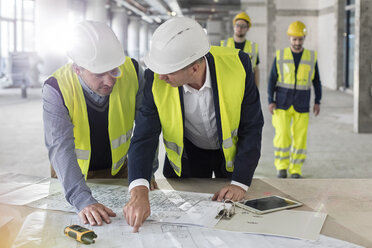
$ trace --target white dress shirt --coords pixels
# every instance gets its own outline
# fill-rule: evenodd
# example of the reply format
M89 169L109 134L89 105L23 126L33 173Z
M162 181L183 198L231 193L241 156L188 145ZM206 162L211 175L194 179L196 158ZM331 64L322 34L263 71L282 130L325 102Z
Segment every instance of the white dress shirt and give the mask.
M206 78L203 86L198 90L195 89L188 85L183 85L183 98L184 102L185 124L185 137L198 147L202 149L215 150L220 149L218 137L213 98L213 91L211 85L211 79L208 64L206 61Z

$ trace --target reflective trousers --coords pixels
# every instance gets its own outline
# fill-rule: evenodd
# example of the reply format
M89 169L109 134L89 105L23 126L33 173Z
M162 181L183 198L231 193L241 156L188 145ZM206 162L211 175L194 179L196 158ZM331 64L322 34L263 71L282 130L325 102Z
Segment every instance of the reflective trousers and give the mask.
M298 174L302 175L301 170L302 165L305 161L306 155L307 132L309 120L309 113L302 113L296 112L292 105L291 107L286 110L280 109L275 109L272 118L272 123L275 129L275 136L273 141L275 158L274 164L277 170L288 169L290 174Z

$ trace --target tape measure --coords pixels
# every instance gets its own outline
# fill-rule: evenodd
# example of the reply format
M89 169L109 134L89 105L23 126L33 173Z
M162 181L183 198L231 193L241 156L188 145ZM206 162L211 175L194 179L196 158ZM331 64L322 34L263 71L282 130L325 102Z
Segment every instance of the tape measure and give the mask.
M65 235L74 239L84 244L90 244L95 243L94 237L95 238L97 238L97 236L93 231L78 225L73 225L66 227L64 230Z

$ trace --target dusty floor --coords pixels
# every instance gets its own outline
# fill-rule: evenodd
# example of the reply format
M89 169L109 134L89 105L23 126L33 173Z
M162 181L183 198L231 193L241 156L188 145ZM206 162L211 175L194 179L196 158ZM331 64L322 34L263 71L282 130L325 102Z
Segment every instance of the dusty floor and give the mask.
M337 91L328 90L324 88L320 115L316 118L311 112L308 136L308 155L303 168L304 178L372 178L372 134L358 134L353 132L353 100L352 95ZM28 89L28 95L27 99L21 99L21 89L0 89L0 173L11 172L42 176L49 176L49 163L43 137L42 111L41 88ZM254 177L276 177L276 172L273 163L273 151L272 140L274 136L274 130L271 124L271 116L267 109L267 99L265 89L261 90L261 99L265 120L262 144L262 156ZM161 144L159 161L164 160L164 149ZM156 173L157 178L162 177L161 168Z

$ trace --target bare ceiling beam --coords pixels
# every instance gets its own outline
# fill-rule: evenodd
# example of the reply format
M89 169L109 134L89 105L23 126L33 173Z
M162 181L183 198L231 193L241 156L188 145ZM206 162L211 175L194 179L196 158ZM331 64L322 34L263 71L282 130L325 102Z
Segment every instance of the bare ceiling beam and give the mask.
M149 5L156 10L161 14L164 15L168 15L168 11L159 0L145 0L148 5Z
M137 2L133 0L128 0L126 1L133 5L140 10L145 13L147 13L148 9L147 11L147 8L146 8Z
M155 21L147 15L147 14L130 4L126 1L122 0L115 0L118 5L121 6L122 6L130 10L141 17L143 20L149 23L153 23Z
M179 16L183 16L182 10L181 9L179 5L177 0L167 0L166 2L172 11L173 12L177 15Z
M191 10L207 9L226 10L224 11L239 10L240 8L240 6L234 5L227 5L229 4L223 5L214 4L208 5L204 5L198 4L200 5L194 5L188 8Z

